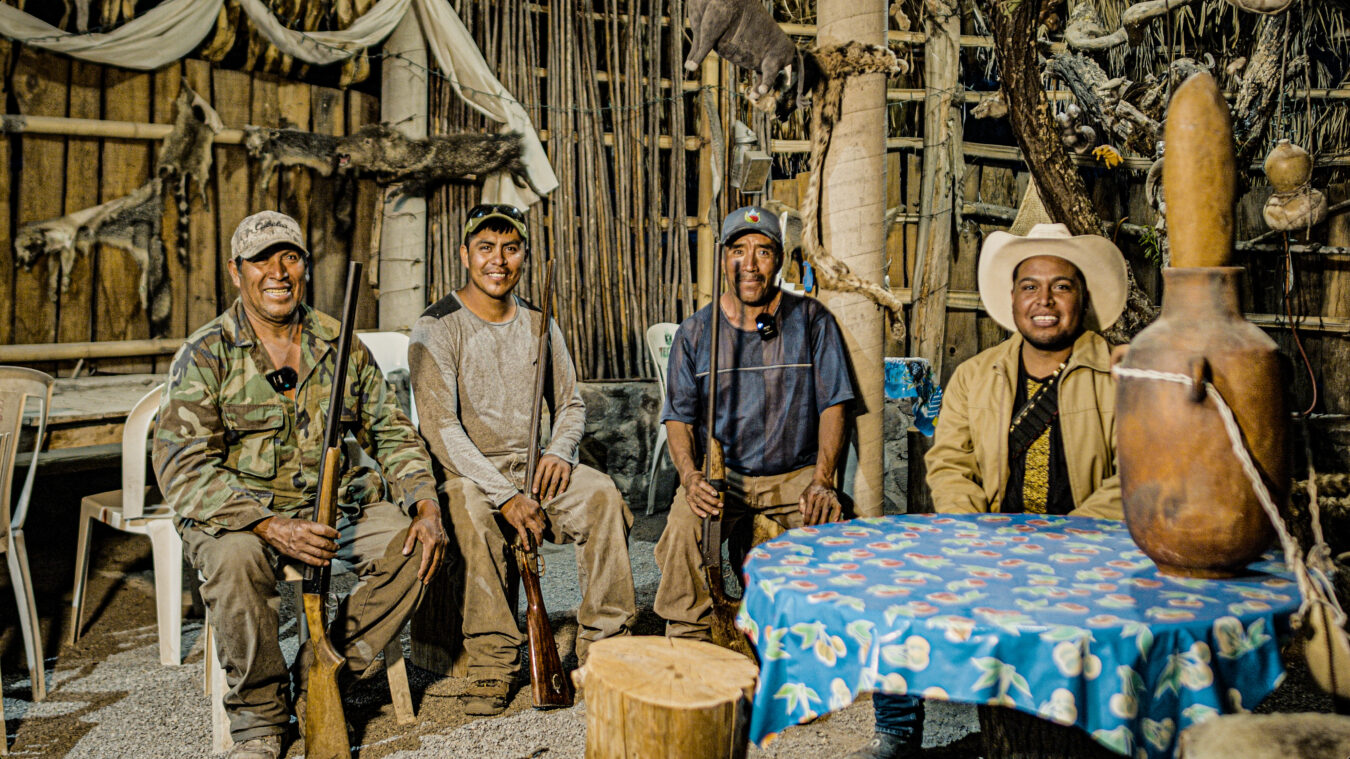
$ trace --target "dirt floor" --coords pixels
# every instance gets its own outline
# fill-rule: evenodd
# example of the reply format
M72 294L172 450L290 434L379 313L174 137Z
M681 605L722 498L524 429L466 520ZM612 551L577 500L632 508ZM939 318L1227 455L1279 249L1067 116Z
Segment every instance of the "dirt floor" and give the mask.
M7 737L12 757L209 757L210 713L202 688L203 660L200 617L191 617L184 622L185 664L171 668L159 665L149 541L101 528L96 532L84 635L76 645L67 645L78 496L116 487L112 473L80 473L40 485L29 521L28 540L45 646L49 698L33 704L8 576L0 578L0 652ZM356 683L345 699L360 759L383 757L477 757L508 759L580 759L585 752L585 702L566 710L541 712L530 709L528 687L521 689L507 712L496 719L464 716L456 697L468 684L462 680L439 677L409 665L418 723L408 728L396 724L382 672ZM825 759L841 757L867 740L872 728L870 703L867 699L813 724L790 729L767 749L750 748L752 759ZM923 759L949 759L980 756L982 749L974 707L934 702L928 706ZM575 567L567 548L548 555L545 591L566 666L575 666L573 611L577 604ZM636 634L659 634L663 626L651 609L657 577L652 551L664 523L664 512L651 517L637 516L631 552L640 608ZM1330 704L1296 671L1263 707L1262 711L1330 711ZM282 628L288 656L295 652L294 625ZM299 746L291 745L289 756L302 756Z

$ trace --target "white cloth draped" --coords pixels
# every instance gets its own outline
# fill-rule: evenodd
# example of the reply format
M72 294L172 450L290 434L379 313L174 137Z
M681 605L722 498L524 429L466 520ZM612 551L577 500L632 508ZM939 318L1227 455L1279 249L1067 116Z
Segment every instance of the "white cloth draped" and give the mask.
M331 32L301 32L285 28L261 0L237 0L259 32L283 52L311 64L326 65L339 62L383 41L414 4L430 52L460 97L485 116L503 124L502 130L519 132L523 138L523 160L532 188L518 188L504 172L484 178L483 202L510 203L524 209L534 203L559 185L527 112L494 75L459 17L445 0L382 0L344 30ZM186 56L211 33L224 0L167 0L146 13L107 33L71 34L14 7L0 4L0 35L40 48L92 62L139 70L154 70Z
M111 32L80 34L68 33L14 7L0 4L0 34L20 42L87 61L140 70L153 70L184 57L200 43L212 29L224 0L167 0L139 17L124 24Z
M301 32L285 28L261 0L236 0L261 34L281 51L311 64L325 65L343 61L364 49L383 41L407 12L410 0L382 0L344 30L333 32Z
M417 0L417 12L429 50L461 99L489 118L504 124L503 131L517 131L523 136L524 148L522 159L531 185L539 194L548 194L559 185L530 119L524 108L494 76L469 32L453 9L443 0ZM531 188L518 188L507 174L494 174L485 179L482 195L484 202L508 203L526 209L540 198Z

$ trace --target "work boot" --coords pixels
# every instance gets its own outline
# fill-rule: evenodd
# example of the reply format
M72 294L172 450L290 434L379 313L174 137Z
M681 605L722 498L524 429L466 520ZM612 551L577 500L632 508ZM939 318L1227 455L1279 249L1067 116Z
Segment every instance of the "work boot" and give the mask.
M844 759L905 759L909 757L918 755L919 747L912 738L908 738L887 733L875 732L871 741L856 751L847 755Z
M512 692L511 684L508 680L496 679L481 679L474 682L472 686L461 698L466 714L474 716L492 716L502 713L510 703Z
M226 759L278 759L281 751L281 735L267 735L236 743L228 754Z

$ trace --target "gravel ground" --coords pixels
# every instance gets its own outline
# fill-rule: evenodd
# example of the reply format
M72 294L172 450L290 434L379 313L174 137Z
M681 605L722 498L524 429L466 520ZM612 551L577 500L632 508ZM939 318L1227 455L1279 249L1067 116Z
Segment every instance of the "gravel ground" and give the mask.
M47 655L49 697L40 705L32 702L7 576L0 572L0 653L7 738L12 756L136 759L142 757L209 757L210 712L202 687L201 618L188 618L184 624L185 664L173 668L158 665L149 541L101 529L96 534L84 637L75 645L66 645L75 521L71 499L58 491L40 493L34 502L48 506L30 517L28 541ZM579 759L584 755L585 702L566 710L539 712L530 708L528 686L521 689L505 715L478 720L463 714L455 697L469 685L463 680L439 677L409 666L418 723L406 728L396 724L382 672L356 683L346 697L347 715L357 735L359 759L382 757L483 757L487 759ZM750 759L830 759L844 756L871 737L871 700L863 699L848 708L808 725L790 729L765 749L750 747ZM981 755L978 723L973 706L935 702L928 704L923 759L951 759ZM580 597L571 547L549 548L545 553L545 591L565 665L573 665L574 615ZM640 610L635 632L659 635L663 626L651 609L658 578L652 550L664 524L664 514L636 519L630 547ZM1296 670L1259 711L1330 711L1330 701L1312 688L1305 674ZM92 476L67 484L86 493L114 486ZM283 626L283 645L292 656L296 640L293 620ZM292 745L288 756L301 757L300 746Z

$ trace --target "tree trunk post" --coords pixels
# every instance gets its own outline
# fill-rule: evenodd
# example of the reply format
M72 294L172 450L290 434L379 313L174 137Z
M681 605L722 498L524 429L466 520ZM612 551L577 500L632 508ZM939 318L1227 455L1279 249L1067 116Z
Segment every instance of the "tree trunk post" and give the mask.
M426 306L427 206L425 196L398 194L386 189L382 206L383 215L379 246L379 325L381 330L409 330ZM416 13L407 13L386 41L382 75L381 120L391 124L411 139L421 139L427 136L428 114L428 63L425 42Z
M832 144L821 172L822 239L824 247L859 276L881 284L883 272L885 193L886 75L877 73L852 76L845 86L840 117L833 129ZM861 400L868 412L856 419L856 438L859 457L853 483L853 496L858 516L881 515L883 500L883 443L882 439L884 327L883 311L861 294L821 290L820 297L838 320L851 356ZM834 45L852 41L885 45L887 3L883 0L819 0L817 44Z
M960 19L959 5L953 0L933 0L927 4L925 27L927 39L924 52L925 110L921 219L919 238L920 257L915 279L918 283L912 311L913 354L929 360L934 377L941 377L945 336L946 315L954 234L954 182L960 175L954 170L961 157L961 120L952 94L958 90Z

